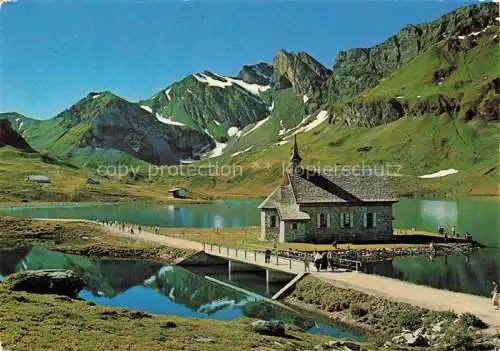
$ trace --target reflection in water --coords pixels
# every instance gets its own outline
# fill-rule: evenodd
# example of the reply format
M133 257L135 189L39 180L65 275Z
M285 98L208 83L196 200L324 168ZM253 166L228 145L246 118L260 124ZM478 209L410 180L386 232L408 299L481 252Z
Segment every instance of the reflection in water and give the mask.
M434 230L438 229L439 225L443 225L449 231L451 231L451 227L458 223L458 209L456 201L427 200L422 200L421 205L421 215L424 221L431 222L435 223Z
M223 228L224 226L224 219L218 214L216 214L214 218L214 223L213 227L216 228ZM234 222L233 223L234 225Z
M499 280L500 274L498 267L498 263L495 254L495 249L484 249L468 255L456 256L439 256L430 259L422 256L416 257L404 257L378 262L369 263L364 265L364 269L366 273L376 274L390 277L412 282L418 284L456 291L485 296L489 297L492 280Z
M315 333L360 340L358 336L332 323L322 316L310 314L294 309L267 302L262 296L252 293L246 293L215 283L178 266L169 266L142 260L124 260L92 259L85 257L54 252L35 247L31 249L0 250L0 278L13 272L34 269L64 268L72 270L80 274L88 282L86 287L78 296L101 305L131 308L161 314L169 314L190 317L228 320L243 316L266 319L278 319Z
M479 254L469 258L465 256L449 258L445 266L444 258L429 260L406 258L397 259L399 267L409 267L432 277L427 280L420 279L416 274L407 274L401 279L426 284L467 292L482 293L482 288L475 289L470 278L464 278L464 268L468 264L473 268L472 272L478 276L479 283L482 284L492 277L498 276L500 248L500 203L498 198L459 198L452 200L429 200L414 198L402 198L394 206L394 228L410 228L436 232L438 224L443 224L449 232L454 225L459 233L470 232L475 240L493 249L481 250ZM163 206L156 206L148 204L92 205L81 204L73 205L46 205L26 208L16 207L0 208L0 215L31 217L74 218L113 218L117 220L149 225L203 227L213 228L217 225L223 227L257 226L260 220L257 208L262 199L231 199L205 204L179 204ZM445 274L463 277L460 279L451 279ZM449 273L443 270L441 266L449 267ZM110 289L104 286L100 289ZM410 272L405 268L404 272Z

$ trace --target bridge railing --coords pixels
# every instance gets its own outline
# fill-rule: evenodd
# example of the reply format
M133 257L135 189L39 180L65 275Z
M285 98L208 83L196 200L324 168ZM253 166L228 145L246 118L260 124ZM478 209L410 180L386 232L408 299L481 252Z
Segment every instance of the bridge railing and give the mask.
M224 255L227 257L241 258L247 261L252 261L257 262L259 255L265 255L265 250L259 250L225 246L220 244L203 242L203 250L208 253L216 253ZM278 265L283 265L288 264L289 269L291 269L293 264L304 263L304 253L293 251L282 251L275 249L269 249L271 252L268 263ZM356 260L341 258L335 256L333 261L335 266L351 270L358 272L362 265L362 261ZM313 263L312 256L309 262Z

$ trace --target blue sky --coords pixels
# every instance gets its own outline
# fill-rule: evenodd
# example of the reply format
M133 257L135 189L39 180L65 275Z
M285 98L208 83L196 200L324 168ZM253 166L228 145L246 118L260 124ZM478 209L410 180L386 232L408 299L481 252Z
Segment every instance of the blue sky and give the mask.
M183 1L51 0L18 0L18 3L4 5L0 11L0 50L1 57L0 112L16 111L35 118L49 118L63 110L91 91L109 90L131 101L147 98L170 83L196 71L208 70L227 75L236 75L242 65L263 61L270 62L279 48L294 51L306 51L331 69L337 51L357 47L370 46L382 41L406 25L430 21L470 1L320 1L308 0L294 1L260 0L220 1L198 0Z

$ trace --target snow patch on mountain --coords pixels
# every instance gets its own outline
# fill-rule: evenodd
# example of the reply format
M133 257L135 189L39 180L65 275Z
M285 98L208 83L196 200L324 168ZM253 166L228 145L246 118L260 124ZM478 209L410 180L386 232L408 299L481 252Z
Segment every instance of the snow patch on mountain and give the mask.
M251 129L243 134L243 136L245 136L253 132L264 124L269 120L271 116L266 117L268 118L263 119L255 124Z
M306 132L311 130L318 126L322 123L328 119L328 111L324 110L321 110L317 115L315 120L306 126L304 128L305 133Z
M302 98L304 104L308 102L307 101L309 100L309 98L305 93Z
M185 126L185 124L172 120L172 117L170 117L166 118L161 115L158 113L156 113L155 116L158 121L164 124L170 125L181 126Z
M281 135L279 136L286 134L287 131L283 124L283 120L280 120L280 125L281 129L278 131L278 135Z
M237 136L241 135L241 132L238 127L234 126L231 126L227 131L227 135L230 137Z
M97 95L93 95L92 98L93 99L99 98L101 95L102 94L95 94Z
M490 28L490 26L486 26L483 30L476 32L471 32L470 34L461 36L457 36L459 37L457 38L462 40L468 37L475 36L477 36L483 33L488 29Z
M168 101L171 101L171 98L170 93L172 88L168 88L165 92L165 94L167 98Z
M272 101L271 106L268 107L268 111L271 112L274 110L274 105L275 107L274 101Z
M222 123L216 120L214 120L214 123L218 126L220 126Z
M286 140L282 140L284 141L280 141L276 143L274 143L274 145L279 146L286 144L290 141Z
M146 111L150 113L153 113L152 108L148 106L144 105L140 105L141 108Z
M192 75L200 82L205 83L210 85L208 86L214 86L224 88L231 86L235 84L242 88L253 95L258 95L262 92L266 91L270 89L270 85L263 85L248 83L242 80L230 77L220 75L211 73L220 79L213 78L203 73L196 73Z
M195 78L200 82L208 84L209 86L213 86L223 88L225 88L232 85L232 83L227 81L227 80L222 81L218 79L215 79L209 76L202 73L196 73L192 75Z
M252 94L257 96L261 93L266 91L270 89L270 85L265 85L253 84L245 82L242 80L237 79L228 77L222 77L224 78L228 81L236 84Z
M249 146L249 147L241 151L238 151L230 155L230 157L234 157L249 151L253 148L253 146Z
M441 170L437 172L429 174L419 176L419 178L427 179L432 178L437 178L447 176L449 175L458 173L458 170L451 168L452 169Z
M293 136L299 133L307 132L315 128L321 124L328 119L328 112L325 110L321 110L312 121L309 121L311 116L309 115L303 118L301 122L294 127L288 130L283 134L277 133L280 135L286 135L285 139L288 139ZM291 132L291 134L287 134Z
M225 148L226 148L227 144L228 143L222 143L218 141L213 136L208 130L208 129L205 128L204 131L209 137L211 137L215 144L215 148L213 149L207 154L208 158L214 158L222 155Z

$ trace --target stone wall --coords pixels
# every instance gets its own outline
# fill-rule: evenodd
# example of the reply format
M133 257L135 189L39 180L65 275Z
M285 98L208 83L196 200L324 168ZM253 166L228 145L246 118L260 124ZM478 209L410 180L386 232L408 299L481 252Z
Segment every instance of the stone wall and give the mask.
M306 234L304 240L298 240L298 241L330 243L334 241L341 242L350 241L348 242L362 241L385 240L392 238L392 205L386 205L378 204L376 205L364 205L360 206L346 205L301 205L300 210L309 214L311 218L306 227ZM353 227L341 228L341 213L349 212L353 214ZM371 213L376 213L376 220L375 227L371 228L365 228L364 223L364 214L368 212ZM318 228L317 218L320 213L330 214L329 227L323 228Z
M294 223L297 223L297 229L294 229L290 226L293 222L287 221L288 222L284 222L284 242L300 242L305 241L306 237L306 222L296 222Z
M266 210L261 211L265 213L261 218L261 239L262 240L273 241L271 240L277 239L278 241L279 235L279 229L280 223L278 214L276 210L268 209L264 209ZM271 216L276 216L276 226L274 227L270 227L271 223ZM263 233L264 231L264 237L262 237L262 225L264 224L264 228ZM262 224L262 220L264 220L264 223L263 223Z

